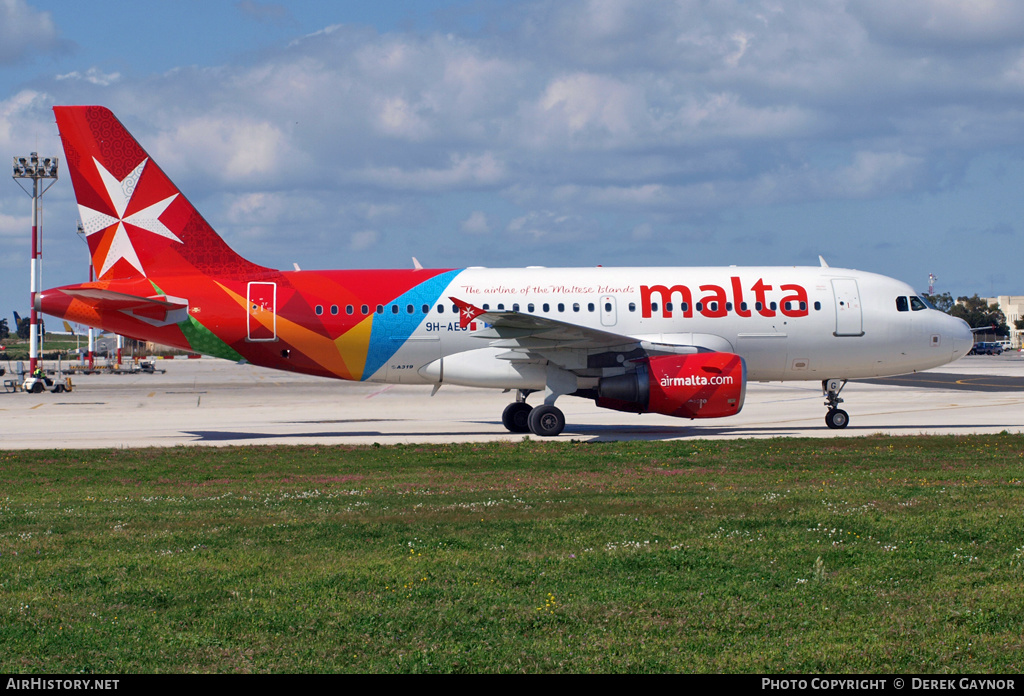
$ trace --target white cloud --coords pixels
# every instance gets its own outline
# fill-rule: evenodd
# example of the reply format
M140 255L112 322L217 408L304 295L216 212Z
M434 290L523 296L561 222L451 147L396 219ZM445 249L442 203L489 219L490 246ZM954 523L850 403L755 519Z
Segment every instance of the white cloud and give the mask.
M506 229L507 236L513 240L552 243L577 242L586 238L587 234L593 230L593 224L582 216L573 214L564 214L549 210L538 210L511 220Z
M262 175L272 175L279 180L287 171L297 169L285 136L279 128L269 123L237 117L219 117L211 115L197 117L179 123L173 131L161 133L155 140L150 151L159 163L168 162L177 170L195 169L217 179L226 180L258 178Z
M84 72L76 71L56 76L56 80L82 80L91 84L99 86L108 86L118 81L121 77L120 73L104 73L95 67L91 67Z
M539 101L540 117L547 122L543 127L558 137L575 137L583 133L589 133L605 141L609 135L613 140L628 139L644 119L643 107L646 103L643 92L635 86L626 84L619 80L601 75L579 73L556 79L548 85Z
M10 65L33 56L54 51L60 47L58 33L50 12L41 12L32 8L23 0L0 0L0 65Z
M26 205L26 210L24 214L20 216L0 213L0 238L8 238L13 240L24 239L24 243L27 249L31 236L30 232L31 226L31 217L29 209Z
M682 141L695 142L704 137L749 139L772 139L799 136L816 125L816 117L811 111L792 104L779 104L757 107L744 103L740 95L733 93L716 93L684 98L685 102L671 121L671 131Z
M362 230L352 234L350 238L350 249L353 251L364 251L376 245L379 235L376 230Z
M378 116L377 123L379 131L383 134L415 141L424 139L432 133L427 120L418 113L416 108L412 106L404 99L400 97L384 97L378 107Z
M323 266L346 266L346 259L325 258L336 249L360 251L361 262L387 261L408 238L428 239L439 257L482 263L546 263L587 250L648 239L668 240L672 229L686 229L696 238L711 238L714 227L775 206L790 206L779 218L807 204L855 200L860 205L960 187L973 160L987 153L1016 162L1024 156L1020 123L1024 108L1024 4L1010 0L882 2L878 0L738 0L635 3L627 0L532 0L517 4L478 33L378 32L368 26L334 25L279 46L241 53L230 64L191 66L191 54L182 52L181 67L162 74L115 73L93 57L62 65L60 78L34 76L31 89L0 101L0 148L16 152L59 147L49 107L54 103L109 104L170 176L194 196L199 190L210 222L257 241L268 259L292 256L296 234L318 251ZM778 238L796 228L783 221L749 232ZM64 180L54 190L50 220L70 190ZM277 5L238 4L242 13L274 14ZM21 0L0 0L0 14L28 6ZM506 233L526 243L526 250L497 243Z
M39 119L48 107L47 103L50 98L47 94L32 90L22 90L8 99L0 101L0 147L7 148L20 147L20 142L24 140L25 132L28 128L28 124Z
M283 196L265 192L249 193L236 196L230 204L228 211L229 219L234 222L250 222L256 219L274 221L284 212L288 209L287 199Z
M505 175L505 167L490 151L477 154L449 154L448 166L443 168L423 168L408 170L397 167L374 167L357 172L352 178L357 181L369 182L379 186L394 189L432 191L449 190L455 188L472 188L492 186L501 182Z
M852 197L891 195L901 192L911 191L923 174L924 164L921 158L911 156L901 152L876 152L864 151L855 153L852 164L836 171L832 185L835 190L827 192L833 196L841 197L845 194Z
M467 219L462 222L460 228L464 233L474 235L481 235L490 233L490 226L488 222L486 213L482 211L473 211Z
M850 12L859 17L875 36L886 42L899 45L964 46L989 49L1006 44L1020 44L1024 39L1024 5L1018 0L902 0L895 2L884 0L849 0Z

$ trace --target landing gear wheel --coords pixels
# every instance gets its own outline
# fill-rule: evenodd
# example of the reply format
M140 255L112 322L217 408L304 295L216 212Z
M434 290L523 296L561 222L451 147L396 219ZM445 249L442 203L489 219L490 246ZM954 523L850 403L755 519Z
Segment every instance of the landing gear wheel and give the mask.
M508 431L515 433L525 433L530 432L529 417L533 407L524 402L513 402L506 407L502 415L502 422Z
M831 429L843 429L849 424L849 415L843 409L830 409L827 413L825 420L827 426Z
M557 407L545 404L532 409L529 415L528 420L529 430L534 434L541 437L553 437L560 434L564 428L565 424L564 414Z

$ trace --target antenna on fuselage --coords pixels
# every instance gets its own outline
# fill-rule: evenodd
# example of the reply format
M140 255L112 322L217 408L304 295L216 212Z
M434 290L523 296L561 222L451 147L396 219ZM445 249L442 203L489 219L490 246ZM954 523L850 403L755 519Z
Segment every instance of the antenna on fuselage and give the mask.
M829 266L827 262L826 262L822 255L818 256L821 267L826 268L830 267Z

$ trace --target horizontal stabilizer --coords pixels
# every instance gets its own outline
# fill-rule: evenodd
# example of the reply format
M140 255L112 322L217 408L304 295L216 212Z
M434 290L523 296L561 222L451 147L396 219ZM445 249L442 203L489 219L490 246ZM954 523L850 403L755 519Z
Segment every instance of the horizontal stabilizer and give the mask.
M153 325L161 325L181 321L188 310L187 300L159 295L146 297L102 288L83 286L72 286L57 288L58 291L102 312L119 311L147 322Z

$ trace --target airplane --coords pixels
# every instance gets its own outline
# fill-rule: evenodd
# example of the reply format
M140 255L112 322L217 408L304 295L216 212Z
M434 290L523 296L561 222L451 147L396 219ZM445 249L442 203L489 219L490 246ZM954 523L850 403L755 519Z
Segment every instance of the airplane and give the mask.
M848 380L896 375L944 365L966 354L974 341L966 323L930 307L908 284L877 274L828 266L822 258L818 267L482 268L383 270L276 270L247 261L227 245L113 114L102 106L55 106L54 112L98 280L46 290L37 301L46 314L136 338L240 362L338 379L441 387L449 384L514 391L517 398L504 409L501 422L511 432L550 437L561 434L566 421L555 401L569 395L593 400L597 407L694 419L731 416L741 411L749 381L821 381L828 428L844 428L850 420L839 395ZM526 398L539 392L541 403L531 407Z

